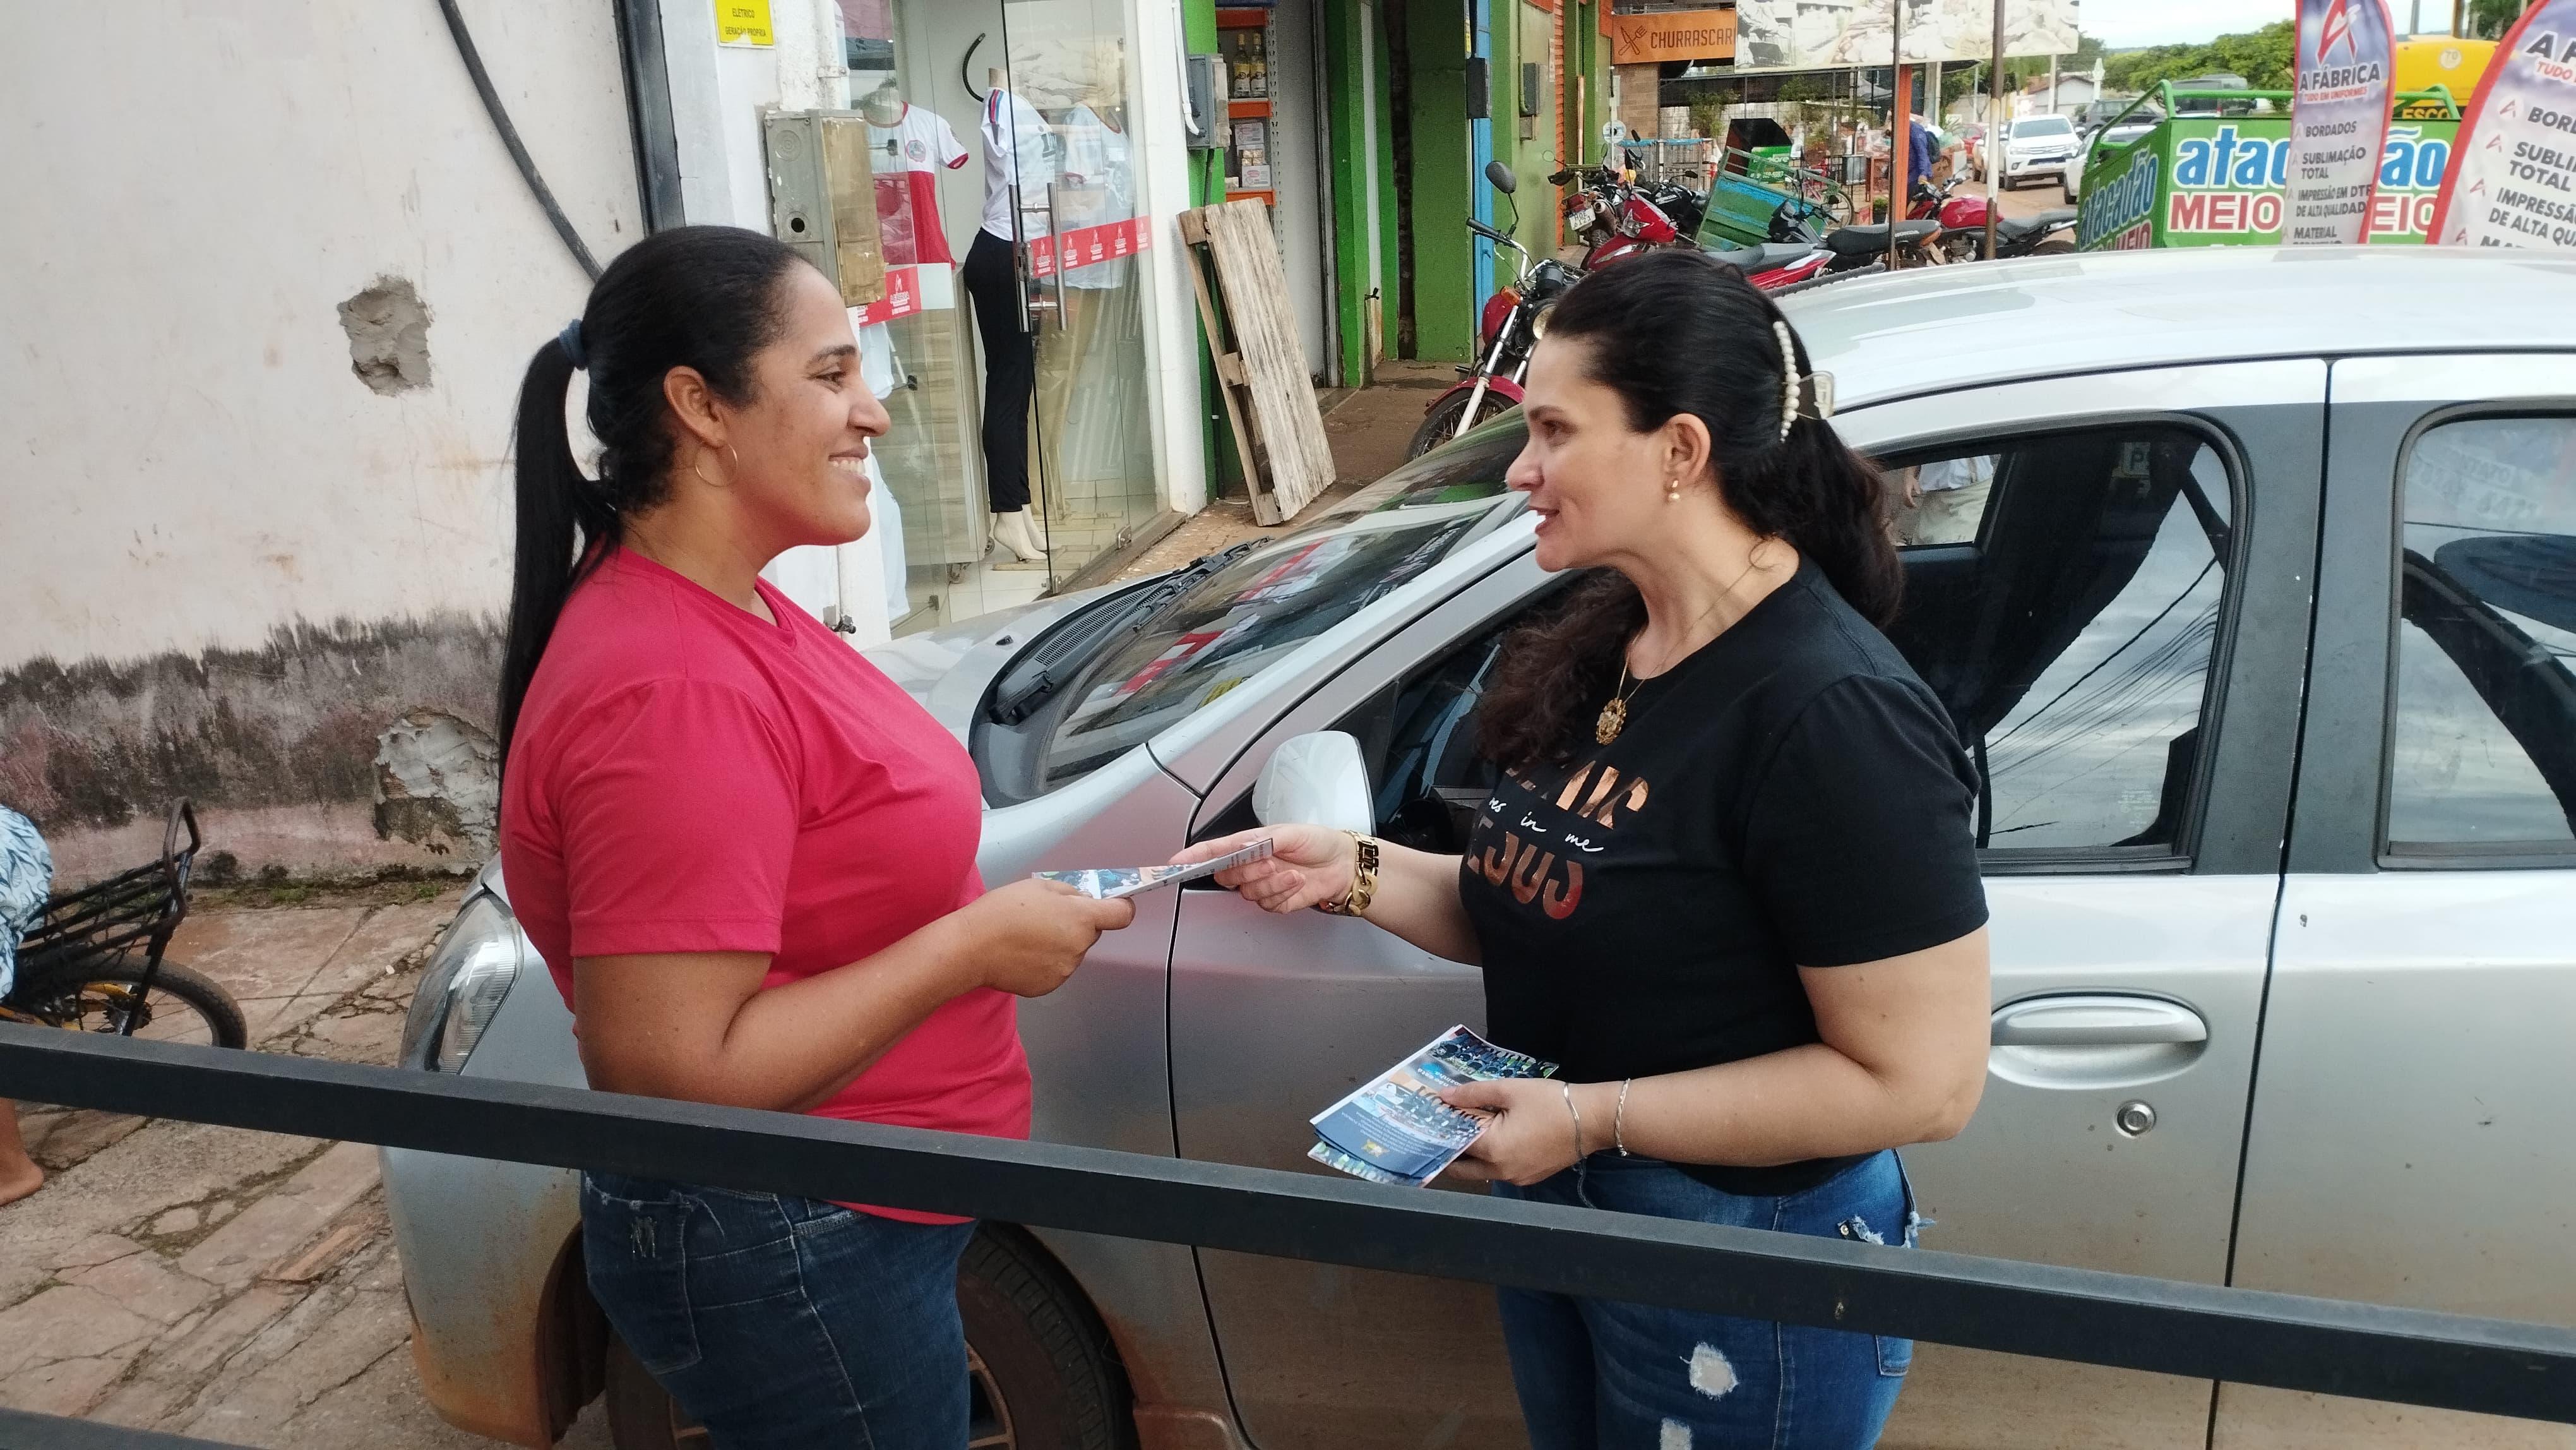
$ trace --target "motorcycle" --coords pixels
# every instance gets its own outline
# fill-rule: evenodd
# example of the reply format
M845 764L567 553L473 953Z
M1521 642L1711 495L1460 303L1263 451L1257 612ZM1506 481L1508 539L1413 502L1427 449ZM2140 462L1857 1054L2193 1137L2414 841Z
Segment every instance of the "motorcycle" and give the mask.
M1539 335L1541 314L1586 274L1584 269L1549 259L1533 259L1509 233L1469 217L1467 228L1519 258L1518 278L1489 297L1480 317L1479 347L1483 360L1476 368L1460 368L1461 380L1432 401L1407 448L1406 459L1415 458L1520 404L1529 355ZM1498 161L1488 166L1487 177L1507 197L1515 190L1515 177Z
M1567 234L1584 242L1588 248L1582 266L1586 271L1657 247L1677 244L1686 234L1670 213L1632 183L1624 172L1598 167L1579 189L1570 191L1560 205ZM1583 175L1570 168L1551 175L1550 184L1564 187ZM1688 188L1675 188L1688 196Z
M1927 186L1918 190L1908 213L1912 219L1937 219L1943 228L1944 248L1952 262L1983 258L1989 199L1978 193L1954 194L1962 181L1954 176L1936 192ZM1996 217L1995 252L2002 257L2061 254L2075 251L2074 232L2079 213L2074 207L2051 208L2026 218Z

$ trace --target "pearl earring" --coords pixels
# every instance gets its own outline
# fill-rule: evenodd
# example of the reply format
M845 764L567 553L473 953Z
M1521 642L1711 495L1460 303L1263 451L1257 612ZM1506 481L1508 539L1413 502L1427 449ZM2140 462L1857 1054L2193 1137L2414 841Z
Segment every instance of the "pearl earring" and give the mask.
M1677 477L1668 479L1666 494L1668 504L1678 504L1680 500L1681 480Z

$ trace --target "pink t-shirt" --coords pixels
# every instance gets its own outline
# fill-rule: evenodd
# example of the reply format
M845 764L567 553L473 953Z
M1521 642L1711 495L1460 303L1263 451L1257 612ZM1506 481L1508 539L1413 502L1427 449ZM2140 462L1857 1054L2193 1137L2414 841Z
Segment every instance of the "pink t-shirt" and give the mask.
M916 702L823 625L763 582L774 626L642 556L619 550L570 596L524 701L505 772L500 846L511 904L567 1000L573 1001L573 959L603 955L734 951L772 954L765 990L867 958L979 896L980 779L969 755ZM810 1112L830 1117L1025 1139L1030 1129L1031 1083L1010 994L982 988L946 1002L833 1098ZM897 1219L954 1223L935 1215L871 1209Z

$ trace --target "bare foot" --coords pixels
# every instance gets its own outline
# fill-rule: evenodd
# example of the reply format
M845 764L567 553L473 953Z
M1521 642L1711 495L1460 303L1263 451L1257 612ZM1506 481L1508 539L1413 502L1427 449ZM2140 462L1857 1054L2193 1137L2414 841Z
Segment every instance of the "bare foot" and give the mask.
M30 1196L44 1184L45 1176L41 1168L30 1159L20 1157L15 1164L0 1173L0 1205L5 1205Z

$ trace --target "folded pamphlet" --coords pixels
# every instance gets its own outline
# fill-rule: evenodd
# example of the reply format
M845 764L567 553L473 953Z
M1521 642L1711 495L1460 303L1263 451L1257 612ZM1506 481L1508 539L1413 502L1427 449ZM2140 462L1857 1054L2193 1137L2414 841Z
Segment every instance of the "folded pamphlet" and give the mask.
M1422 1187L1450 1165L1484 1131L1488 1118L1453 1108L1438 1097L1438 1090L1478 1080L1550 1077L1558 1065L1498 1047L1461 1025L1453 1027L1311 1120L1319 1139L1307 1156L1342 1172L1381 1183Z
M1262 838L1225 856L1192 865L1094 869L1032 873L1039 879L1065 882L1094 899L1115 900L1160 887L1206 877L1271 856L1274 848L1271 838Z

